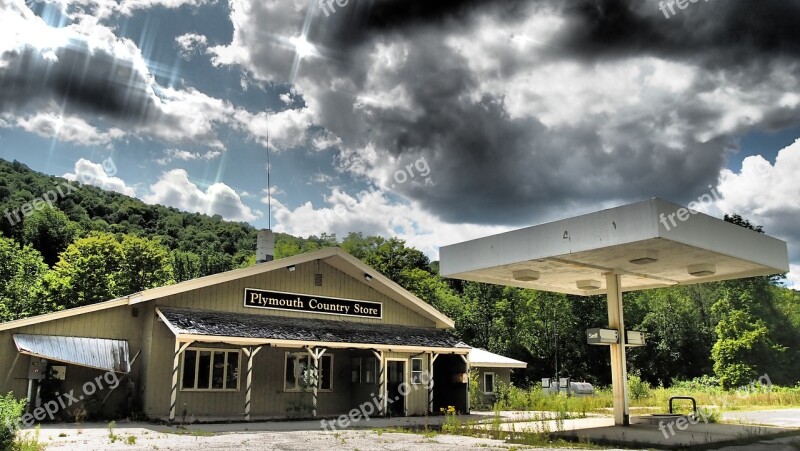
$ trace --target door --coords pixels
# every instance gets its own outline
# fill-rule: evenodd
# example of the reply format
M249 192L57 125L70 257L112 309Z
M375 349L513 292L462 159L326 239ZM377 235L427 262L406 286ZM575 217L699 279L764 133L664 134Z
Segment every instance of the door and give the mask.
M406 401L405 397L402 393L401 386L405 381L405 361L390 361L387 361L387 393L388 397L387 402L388 412L390 416L405 416L405 405Z

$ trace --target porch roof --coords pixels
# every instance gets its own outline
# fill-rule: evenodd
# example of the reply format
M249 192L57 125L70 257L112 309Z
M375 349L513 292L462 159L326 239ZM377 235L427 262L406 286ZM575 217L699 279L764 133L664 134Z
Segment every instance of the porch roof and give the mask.
M469 352L469 346L453 337L446 331L441 329L413 327L379 323L359 323L350 321L313 319L175 308L159 307L156 312L180 341L222 342L245 345L257 345L266 344L284 347L320 346L334 348L349 348L421 351L427 349L464 354Z

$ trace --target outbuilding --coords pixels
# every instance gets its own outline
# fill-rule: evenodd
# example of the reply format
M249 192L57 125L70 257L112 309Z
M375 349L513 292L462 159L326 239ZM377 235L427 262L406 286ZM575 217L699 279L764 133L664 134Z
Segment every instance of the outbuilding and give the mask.
M452 405L462 412L469 411L468 381L470 348L452 336L453 320L338 247L325 249L141 292L110 301L0 324L0 391L29 399L31 414L39 413L38 421L50 417L71 418L78 409L95 409L99 415L109 416L140 411L150 418L172 421L251 421L256 419L334 417L369 404L375 415L398 416L427 414Z
M527 363L497 354L488 351L480 348L471 348L469 355L470 366L477 372L478 378L478 385L481 395L482 404L486 406L491 406L496 400L496 389L502 384L506 385L511 385L511 372L515 369L526 369Z

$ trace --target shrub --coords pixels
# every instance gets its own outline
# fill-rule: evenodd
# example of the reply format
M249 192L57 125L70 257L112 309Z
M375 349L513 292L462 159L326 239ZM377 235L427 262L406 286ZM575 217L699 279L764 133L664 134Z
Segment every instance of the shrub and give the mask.
M25 400L17 400L11 392L4 396L0 396L0 449L11 449L17 431L21 424L21 418L24 411L25 404Z
M642 380L640 376L634 374L629 376L628 381L628 390L630 397L634 400L638 400L643 398L647 398L650 394L651 387L647 382Z

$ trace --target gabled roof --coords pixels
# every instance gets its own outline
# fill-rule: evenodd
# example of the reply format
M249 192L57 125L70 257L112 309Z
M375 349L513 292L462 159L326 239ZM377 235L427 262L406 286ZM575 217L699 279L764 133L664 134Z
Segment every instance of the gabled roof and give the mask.
M470 366L474 367L505 368L527 368L527 363L490 352L480 348L472 348L469 353Z
M434 322L437 328L454 328L454 322L436 309L356 258L336 246L316 251L262 263L246 268L238 269L186 281L177 284L154 288L112 300L95 304L12 321L0 324L0 331L13 329L126 305L133 305L173 295L277 270L291 266L321 260L340 271L351 276L358 282L367 284L374 289L424 317ZM364 275L369 274L373 280L366 281Z

